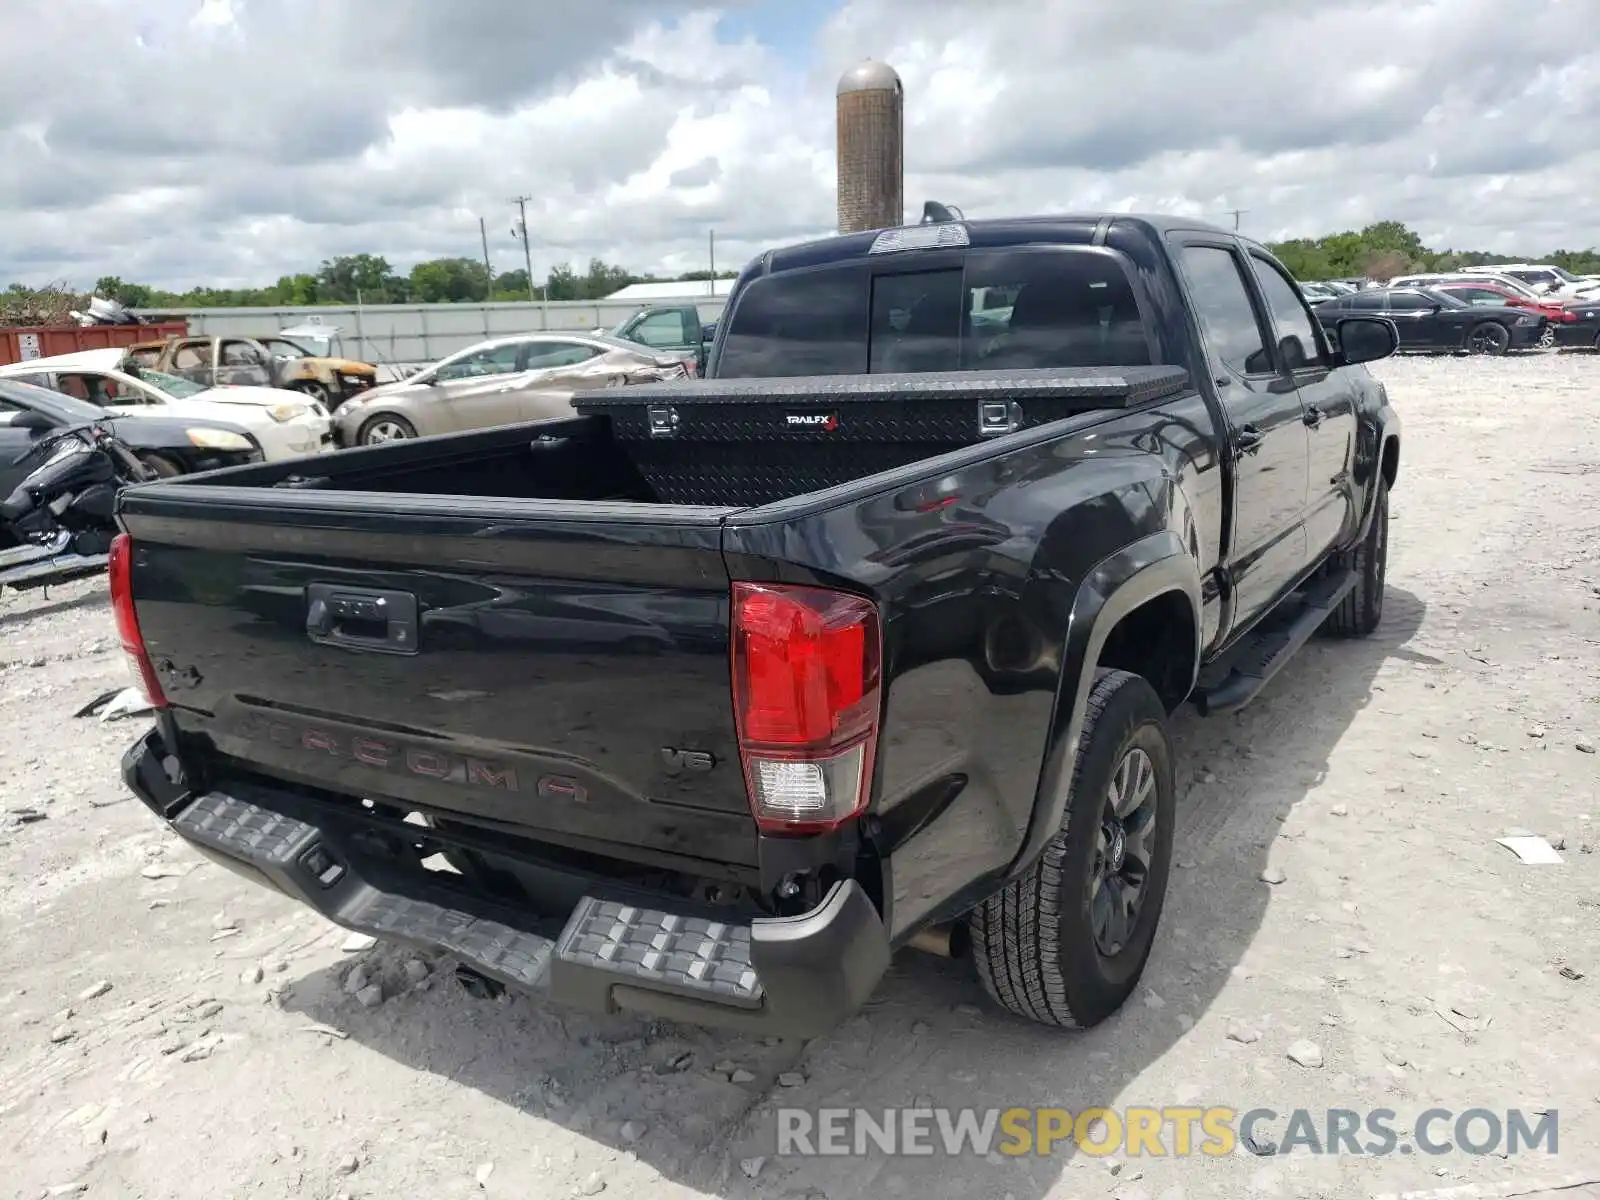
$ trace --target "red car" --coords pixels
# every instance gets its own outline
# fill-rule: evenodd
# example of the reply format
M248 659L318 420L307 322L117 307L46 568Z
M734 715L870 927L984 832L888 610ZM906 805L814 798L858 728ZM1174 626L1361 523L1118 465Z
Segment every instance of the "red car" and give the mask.
M1532 300L1498 284L1457 281L1448 281L1430 285L1435 290L1447 293L1471 305L1502 306L1536 311L1552 323L1546 338L1554 340L1554 325L1575 322L1578 315L1569 311L1558 301Z

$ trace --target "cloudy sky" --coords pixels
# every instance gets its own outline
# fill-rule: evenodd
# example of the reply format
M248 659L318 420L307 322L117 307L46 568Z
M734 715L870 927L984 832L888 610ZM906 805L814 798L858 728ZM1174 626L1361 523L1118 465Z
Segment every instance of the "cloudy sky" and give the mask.
M379 252L400 268L436 255L479 255L478 216L486 218L497 271L521 265L509 196L529 194L536 271L597 255L637 270L676 272L705 266L707 231L716 230L720 266L737 266L763 246L830 232L833 222L833 85L842 70L868 55L892 62L907 84L907 202L914 215L928 197L960 205L970 217L1077 209L1144 209L1233 219L1258 238L1312 235L1388 217L1412 224L1429 244L1533 254L1600 243L1600 33L1595 0L1208 0L726 0L723 7L655 0L10 0L0 58L0 280L92 282L103 273L170 287L264 283L338 253Z

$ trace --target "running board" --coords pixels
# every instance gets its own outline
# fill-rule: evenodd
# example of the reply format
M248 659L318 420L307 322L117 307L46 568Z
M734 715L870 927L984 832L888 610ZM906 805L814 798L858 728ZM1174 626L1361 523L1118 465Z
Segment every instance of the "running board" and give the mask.
M1192 701L1204 716L1239 710L1253 700L1322 626L1357 583L1358 577L1353 570L1342 574L1315 581L1304 591L1302 605L1291 620L1251 634L1226 658L1227 669L1210 681L1203 675L1193 694Z

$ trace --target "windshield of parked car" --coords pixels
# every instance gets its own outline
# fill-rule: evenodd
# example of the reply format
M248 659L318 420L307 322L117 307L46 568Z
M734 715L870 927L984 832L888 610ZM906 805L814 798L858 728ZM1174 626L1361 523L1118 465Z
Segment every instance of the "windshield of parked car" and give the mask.
M207 391L206 387L185 379L167 373L146 368L140 368L137 378L174 399L188 399Z
M720 377L759 377L1150 364L1151 352L1143 319L1121 259L1099 248L1048 246L972 251L956 266L945 253L934 258L938 269L920 269L914 253L895 263L854 260L823 267L785 271L754 280L734 298L716 372Z

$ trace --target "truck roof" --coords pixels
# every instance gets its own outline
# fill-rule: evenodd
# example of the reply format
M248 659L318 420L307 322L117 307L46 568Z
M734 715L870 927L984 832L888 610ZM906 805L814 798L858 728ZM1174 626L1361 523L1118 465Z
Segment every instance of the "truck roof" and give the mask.
M1103 224L1139 228L1155 241L1174 231L1203 232L1231 238L1237 237L1249 244L1258 245L1249 238L1200 219L1149 214L1116 212L1088 212L945 222L901 227L901 232L959 227L965 231L969 245L975 248L1037 243L1088 244L1095 240L1096 230ZM874 243L889 230L873 230L860 233L837 235L767 251L746 268L757 275L840 262L869 254Z

